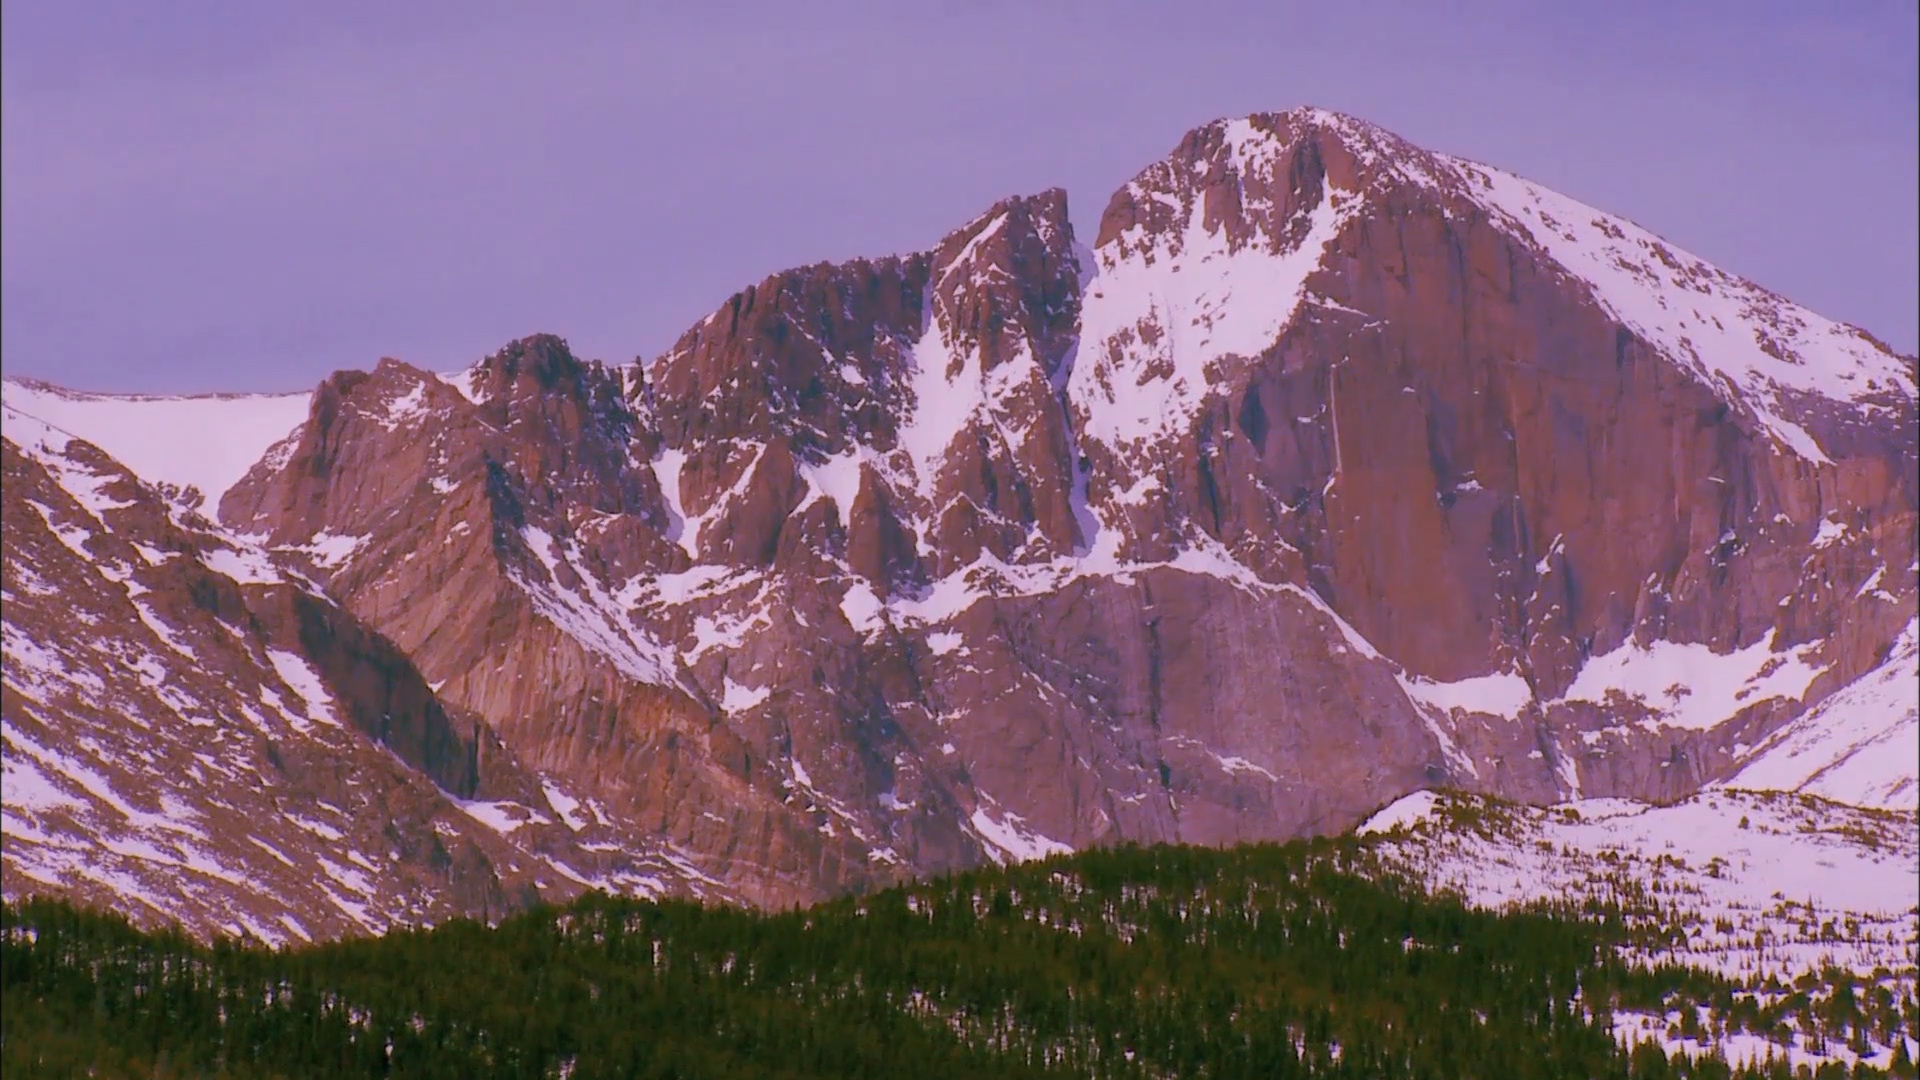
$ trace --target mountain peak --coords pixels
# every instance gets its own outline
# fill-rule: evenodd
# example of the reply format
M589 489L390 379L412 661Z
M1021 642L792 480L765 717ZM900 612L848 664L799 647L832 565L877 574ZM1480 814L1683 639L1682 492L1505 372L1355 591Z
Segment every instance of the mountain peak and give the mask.
M1276 196L1283 214L1297 202L1307 202L1323 180L1327 187L1357 196L1408 183L1431 189L1456 189L1461 183L1448 161L1371 122L1325 108L1302 107L1289 110L1218 119L1190 130L1165 158L1147 167L1114 195L1103 218L1096 245L1102 247L1118 240L1125 231L1169 215L1153 213L1152 204L1177 213L1173 217L1183 224L1198 203L1208 232L1225 226L1233 243L1245 243L1253 231L1276 236L1259 212L1273 210Z
M1413 146L1376 124L1341 112L1313 106L1303 106L1287 110L1258 112L1236 117L1222 117L1191 130L1184 136L1176 157L1186 150L1205 150L1218 144L1249 150L1265 146L1285 148L1301 142L1323 140L1351 145L1357 149L1375 153L1393 150L1414 150Z
M1170 155L1146 168L1114 194L1103 216L1094 253L1095 277L1086 287L1081 332L1085 362L1075 370L1070 390L1090 439L1117 448L1186 430L1215 381L1214 365L1230 357L1253 358L1274 346L1307 295L1307 278L1320 269L1326 251L1363 207L1360 196L1391 138L1378 129L1325 110L1307 109L1216 121L1190 131Z
M523 374L531 376L544 390L563 380L577 379L587 365L575 356L564 338L550 333L537 333L513 341L480 362L478 366L494 378L509 382L516 380Z
M1866 414L1910 412L1915 400L1914 365L1862 331L1826 319L1683 250L1650 231L1499 169L1421 148L1376 125L1332 110L1306 107L1214 121L1189 131L1167 157L1148 166L1114 194L1103 216L1095 249L1101 282L1091 286L1085 339L1106 345L1135 335L1135 317L1118 311L1147 305L1160 325L1176 312L1182 326L1159 325L1154 341L1132 341L1123 351L1139 355L1119 381L1153 391L1117 415L1132 419L1094 435L1125 441L1181 425L1212 362L1228 355L1251 356L1275 346L1334 238L1349 227L1359 230L1339 243L1348 256L1375 236L1399 234L1396 244L1474 246L1517 244L1501 261L1525 260L1601 309L1616 324L1710 388L1753 426L1804 460L1827 463L1866 437ZM1132 392L1103 386L1095 397L1116 402ZM1401 264L1404 253L1370 253L1365 260ZM1487 225L1507 242L1474 238ZM1490 263L1476 270L1511 280Z

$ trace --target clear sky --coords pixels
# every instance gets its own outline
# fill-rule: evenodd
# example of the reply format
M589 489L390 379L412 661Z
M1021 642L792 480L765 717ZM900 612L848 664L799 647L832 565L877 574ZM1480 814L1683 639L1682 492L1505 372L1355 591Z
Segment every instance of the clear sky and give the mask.
M1918 20L1914 1L1573 3L1001 2L602 4L443 2L242 3L235 0L8 0L0 11L4 370L90 389L158 391L294 389L389 354L440 370L463 366L517 335L552 330L592 358L651 357L735 290L785 266L924 248L1004 195L1066 186L1077 226L1090 233L1111 191L1211 118L1312 103L1354 113L1429 147L1494 163L1638 222L1712 261L1913 352L1920 336Z

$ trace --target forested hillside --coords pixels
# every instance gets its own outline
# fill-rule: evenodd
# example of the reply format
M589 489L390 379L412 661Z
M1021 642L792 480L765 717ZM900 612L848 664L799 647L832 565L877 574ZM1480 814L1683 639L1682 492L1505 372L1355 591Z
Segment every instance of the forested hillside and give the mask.
M1916 1004L1836 989L1818 1000L1787 990L1766 1008L1724 1009L1733 989L1721 976L1678 967L1632 968L1618 957L1629 933L1605 909L1490 913L1426 894L1382 872L1366 844L1350 840L1221 850L1126 847L965 874L781 914L599 897L518 915L492 928L470 922L289 950L141 932L115 918L40 900L4 910L5 1076L783 1077L1348 1077L1619 1078L1793 1076L1785 1063L1734 1070L1721 1061L1668 1060L1653 1044L1623 1049L1613 1037L1615 1011L1706 1013L1760 1034L1811 1021L1827 1039L1903 1043L1920 1025ZM1819 1075L1888 1075L1830 1064ZM1892 1075L1913 1076L1903 1048Z

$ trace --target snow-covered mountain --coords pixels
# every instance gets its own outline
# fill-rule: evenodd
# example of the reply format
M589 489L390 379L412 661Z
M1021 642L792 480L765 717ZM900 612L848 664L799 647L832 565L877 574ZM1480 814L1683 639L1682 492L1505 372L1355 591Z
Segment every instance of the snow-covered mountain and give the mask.
M8 483L5 890L84 888L13 821L50 835L56 809L15 799L12 769L31 758L42 802L93 790L29 750L96 740L130 784L167 740L197 742L187 712L256 746L252 717L308 716L300 743L406 783L482 850L499 897L639 880L781 905L917 875L1123 840L1221 843L1343 831L1411 792L1445 786L1538 804L1593 798L1672 802L1722 784L1796 789L1863 804L1913 808L1913 639L1917 590L1915 361L1595 210L1496 169L1423 150L1351 117L1305 108L1199 127L1112 197L1090 247L1075 238L1062 191L1004 200L922 253L783 271L737 293L650 362L609 368L544 335L518 340L464 372L435 374L388 359L300 395L140 400L7 382L9 455L45 482ZM476 781L380 754L383 719L327 727L302 712L272 648L300 657L336 703L356 677L258 624L255 595L301 596L394 654L422 714L442 715L458 745L486 748ZM248 674L204 679L201 654L146 641L133 604L145 570L100 554L163 521L242 597L191 616ZM89 508L73 454L138 489L145 523ZM16 546L12 522L52 530L56 503L95 540ZM104 850L131 818L77 816L59 842ZM119 613L83 630L50 614L96 592ZM474 907L442 885L380 917ZM255 803L207 844L251 854ZM205 695L183 714L129 670ZM337 932L318 893L289 913L317 932ZM83 692L118 663L125 699ZM140 871L185 881L185 849ZM179 782L170 796L193 808L217 797Z

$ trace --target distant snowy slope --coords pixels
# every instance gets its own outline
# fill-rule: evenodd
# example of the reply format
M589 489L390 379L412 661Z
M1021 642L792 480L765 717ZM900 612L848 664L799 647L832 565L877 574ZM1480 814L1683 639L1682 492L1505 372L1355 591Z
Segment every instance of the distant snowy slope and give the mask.
M1735 996L1760 1005L1780 999L1782 982L1805 990L1842 972L1900 997L1914 992L1920 925L1915 919L1920 873L1914 813L1861 809L1797 794L1712 790L1664 807L1620 799L1591 799L1550 807L1526 807L1461 794L1421 792L1400 799L1362 825L1389 866L1431 887L1455 892L1471 905L1495 909L1541 902L1616 903L1633 942L1628 958L1643 963L1675 961L1716 971L1736 983ZM1724 1029L1724 1017L1690 1037L1674 1024L1679 1015L1622 1011L1613 1014L1615 1037L1626 1046L1649 1040L1696 1056L1714 1048L1735 1064L1778 1056L1796 1065L1864 1061L1883 1070L1893 1061L1892 1038L1848 1045L1785 1023L1765 1037Z
M1883 664L1772 735L1724 785L1731 788L1799 791L1857 805L1894 809L1920 810L1920 620L1910 621Z
M1489 906L1608 893L1621 881L1612 874L1619 867L1664 883L1656 892L1684 905L1703 905L1695 915L1705 921L1734 911L1761 922L1784 901L1874 918L1898 919L1911 911L1920 892L1920 855L1909 827L1913 814L1892 815L1784 793L1712 791L1662 807L1625 799L1587 799L1546 807L1509 805L1451 793L1419 792L1391 804L1360 827L1359 833L1395 836L1394 846L1419 854L1413 863L1428 882L1457 890L1475 903ZM1739 972L1752 948L1751 933L1724 932L1688 945L1708 965ZM1831 940L1799 943L1777 934L1758 957L1797 973L1796 962L1816 966L1835 948Z
M8 379L4 383L4 402L12 408L97 445L145 481L197 487L205 497L208 511L217 506L221 495L247 472L271 447L306 419L311 393L194 395L190 396L107 395L72 391L41 383Z

